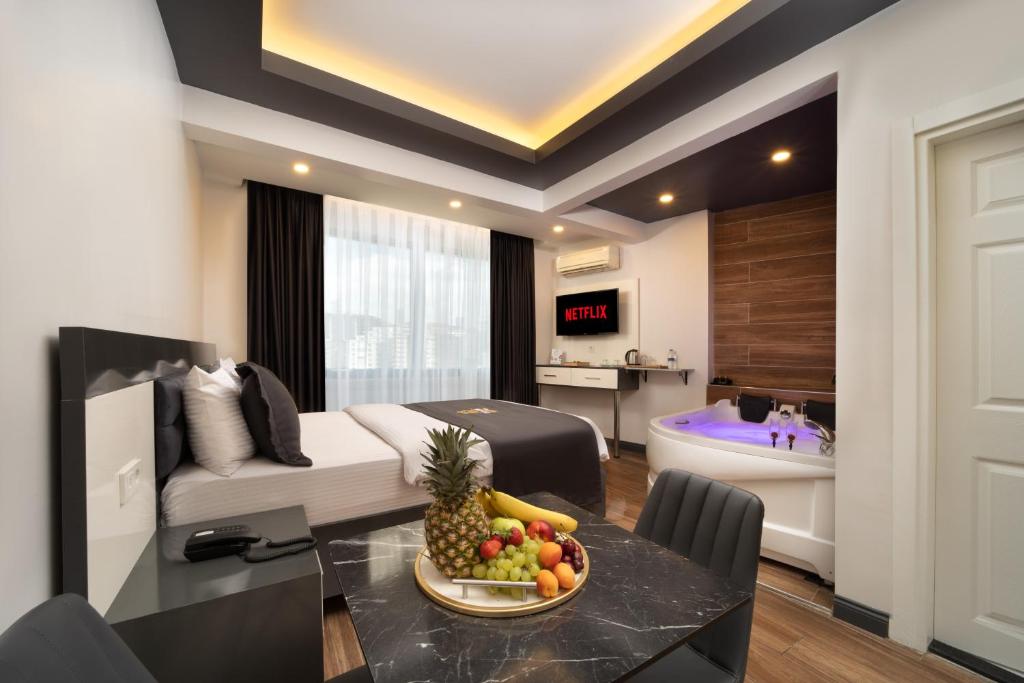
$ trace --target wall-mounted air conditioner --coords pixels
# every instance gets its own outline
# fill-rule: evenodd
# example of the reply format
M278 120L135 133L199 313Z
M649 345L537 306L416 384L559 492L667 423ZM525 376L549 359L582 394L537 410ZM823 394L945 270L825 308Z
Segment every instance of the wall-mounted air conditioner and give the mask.
M568 276L619 269L619 247L612 245L598 247L569 253L558 256L556 260L556 268L559 275Z

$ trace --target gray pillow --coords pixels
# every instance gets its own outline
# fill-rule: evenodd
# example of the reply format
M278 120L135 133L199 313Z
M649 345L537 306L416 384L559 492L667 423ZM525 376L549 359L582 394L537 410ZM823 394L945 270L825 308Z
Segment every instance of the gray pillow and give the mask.
M187 371L183 370L175 374L159 377L154 382L155 468L155 473L158 480L166 477L177 467L180 462L192 460L186 433L186 420L183 408L183 391Z
M300 424L296 405L290 393L272 371L254 363L243 363L236 368L243 381L241 395L242 412L259 453L265 457L291 466L312 466L312 461L301 452Z

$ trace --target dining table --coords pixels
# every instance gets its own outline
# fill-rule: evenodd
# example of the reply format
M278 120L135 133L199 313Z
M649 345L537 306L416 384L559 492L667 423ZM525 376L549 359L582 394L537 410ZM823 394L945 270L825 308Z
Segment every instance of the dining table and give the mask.
M588 550L589 578L580 591L568 601L536 614L506 618L479 617L457 613L430 600L415 583L413 566L424 543L423 520L330 541L330 554L370 675L375 683L479 681L574 681L597 683L624 680L688 641L704 629L754 599L751 592L707 568L551 494L537 493L521 497L536 506L569 514L579 522L573 537Z

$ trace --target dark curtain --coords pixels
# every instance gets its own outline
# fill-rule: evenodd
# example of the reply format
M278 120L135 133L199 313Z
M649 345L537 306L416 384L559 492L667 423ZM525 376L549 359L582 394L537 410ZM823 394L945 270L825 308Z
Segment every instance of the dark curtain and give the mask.
M248 360L272 370L289 389L300 412L324 411L325 406L323 216L323 196L252 181L248 181L247 340Z
M491 398L533 405L538 405L538 391L535 379L536 350L535 339L534 252L533 240L492 230L490 234L491 336Z

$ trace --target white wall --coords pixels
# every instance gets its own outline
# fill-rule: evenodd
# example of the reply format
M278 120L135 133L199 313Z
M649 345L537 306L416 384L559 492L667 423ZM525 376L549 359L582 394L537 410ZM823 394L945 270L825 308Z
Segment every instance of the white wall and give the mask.
M199 178L194 146L184 138L179 118L180 96L176 72L156 4L133 0L94 0L87 2L4 2L0 31L0 295L0 361L6 388L0 392L0 419L5 443L0 455L0 517L5 547L0 554L0 630L55 590L57 527L54 461L60 445L57 430L59 391L54 345L59 326L83 325L193 339L200 335Z
M621 268L615 271L565 278L553 273L553 260L549 252L535 251L537 311L538 361L546 361L553 341L553 296L556 289L580 286L600 287L603 283L639 278L639 350L664 364L668 348L678 351L680 367L695 368L687 385L674 373L650 373L648 383L641 382L639 390L622 394L621 439L636 443L646 443L648 421L654 416L705 406L708 354L708 213L698 212L652 225L652 238L638 244L621 244ZM608 438L613 434L612 397L609 391L566 387L541 386L541 402L543 406L587 416L595 420ZM562 250L569 251L594 245L573 245Z
M216 344L220 357L232 357L237 363L247 358L247 296L247 191L245 185L204 177L202 181L202 211L201 218L203 273L203 340Z
M895 516L909 513L892 494L893 458L914 458L914 453L892 453L892 232L892 131L895 123L951 101L1024 77L1024 46L1019 29L1024 23L1024 4L1017 0L904 0L847 31L726 94L694 113L702 117L718 111L724 123L832 74L838 74L837 303L837 407L838 431L836 513L836 590L839 595L887 612L892 609L892 529ZM633 153L627 148L614 155L620 165Z

